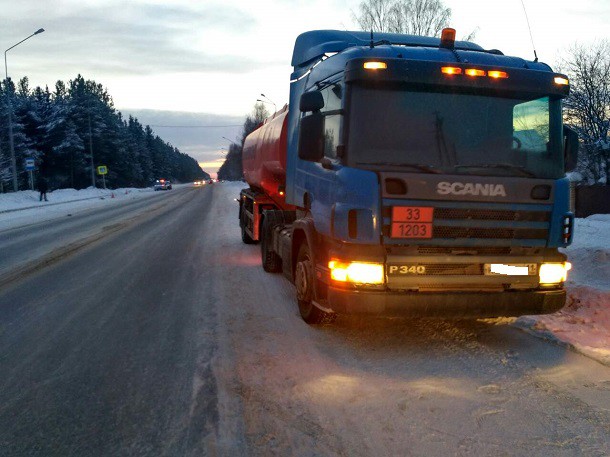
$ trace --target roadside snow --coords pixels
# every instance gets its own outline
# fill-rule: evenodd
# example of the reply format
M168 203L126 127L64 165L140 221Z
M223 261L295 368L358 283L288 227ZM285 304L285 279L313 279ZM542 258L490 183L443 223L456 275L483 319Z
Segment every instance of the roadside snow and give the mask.
M610 215L593 215L583 219L576 219L574 243L565 251L573 265L567 284L568 300L566 307L555 314L543 316L525 316L516 320L515 325L540 336L567 344L579 351L605 364L610 365ZM0 230L11 228L51 219L102 205L112 204L129 199L151 197L159 194L150 188L105 190L89 188L84 190L62 189L48 194L49 202L38 202L38 192L24 191L0 195ZM235 183L235 189L242 187L242 183ZM227 213L227 217L232 217L232 213Z
M569 272L567 285L568 297L566 306L560 311L551 315L522 317L517 320L516 325L527 330L543 336L572 346L578 351L610 366L610 215L602 214L576 220L574 243L564 251L574 268Z
M579 352L610 366L610 290L601 290L586 286L569 285L568 290L568 298L566 306L558 312L550 315L538 316L526 316L518 319L515 325L550 339L565 343L573 347Z
M91 188L81 190L69 189L60 189L47 193L48 201L39 201L39 193L35 191L22 191L11 193L0 194L0 230L4 230L47 220L63 217L68 213L73 214L77 212L104 205L109 205L138 198L150 197L159 193L150 188L125 188L110 190Z

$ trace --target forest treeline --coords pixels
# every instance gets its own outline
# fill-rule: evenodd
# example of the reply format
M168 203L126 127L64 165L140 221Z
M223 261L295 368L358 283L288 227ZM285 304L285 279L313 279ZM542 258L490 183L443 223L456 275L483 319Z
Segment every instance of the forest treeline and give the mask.
M167 178L177 182L184 182L209 178L194 159L158 137L149 126L143 126L137 119L130 116L126 119L114 107L111 97L102 85L79 75L67 83L58 80L53 91L37 87L31 90L27 76L20 80L16 86L10 78L0 84L0 192L13 189L13 184L9 139L9 110L11 108L14 144L19 189L28 189L28 174L25 169L25 158L33 158L36 164L36 173L45 176L52 188L85 188L92 185L91 166L107 165L106 185L110 187L141 187L151 185L157 178ZM95 174L97 185L101 185L101 178Z

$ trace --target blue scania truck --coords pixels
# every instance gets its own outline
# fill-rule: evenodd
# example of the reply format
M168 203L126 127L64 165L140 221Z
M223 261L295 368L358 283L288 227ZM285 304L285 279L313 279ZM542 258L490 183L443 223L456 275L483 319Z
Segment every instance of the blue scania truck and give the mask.
M249 187L240 191L239 216L242 240L246 243L260 243L262 264L268 272L281 272L295 284L301 318L312 324L329 322L339 313L393 316L490 317L552 313L565 305L566 296L564 285L570 265L558 249L571 244L574 219L570 206L570 185L565 172L575 166L578 144L576 133L562 124L562 100L569 94L569 79L541 62L507 56L498 50L487 50L471 42L455 41L455 30L446 28L440 38L392 34L325 30L302 33L296 40L292 61L289 104L269 118L245 140L243 152L244 177Z

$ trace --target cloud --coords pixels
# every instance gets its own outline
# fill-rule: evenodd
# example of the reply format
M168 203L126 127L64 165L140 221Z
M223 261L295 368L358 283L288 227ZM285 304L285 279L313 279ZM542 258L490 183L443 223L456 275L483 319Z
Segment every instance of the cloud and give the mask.
M247 56L233 55L224 48L223 43L230 30L231 36L244 37L257 25L256 18L247 12L229 5L185 5L139 4L135 2L92 2L82 5L56 1L39 10L24 11L24 7L16 7L7 12L13 16L10 20L10 31L24 30L25 37L32 27L43 26L46 31L44 37L37 38L36 46L30 46L28 53L37 64L47 70L60 67L65 70L73 67L72 74L79 73L101 75L138 75L172 73L201 72L244 73L259 67L261 62ZM22 39L21 35L15 35L15 40Z

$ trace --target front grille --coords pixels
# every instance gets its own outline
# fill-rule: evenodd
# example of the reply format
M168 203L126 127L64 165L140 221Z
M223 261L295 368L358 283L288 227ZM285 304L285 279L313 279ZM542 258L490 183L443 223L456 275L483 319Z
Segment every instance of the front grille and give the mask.
M483 264L418 264L425 267L425 273L422 275L483 275L484 271Z
M434 208L434 219L461 220L485 220L508 221L545 222L550 221L550 213L546 211L503 210L476 209L452 208ZM391 218L392 214L392 207L383 207L383 217Z
M433 246L419 245L421 246L417 246L417 253L422 255L433 254L440 254L453 255L457 254L474 255L511 255L511 247L480 246L474 247L455 247Z
M547 229L522 229L500 228L456 227L438 226L433 226L433 238L464 238L501 239L546 239L547 233Z
M463 240L489 240L488 244L493 244L500 240L508 242L510 240L530 240L537 245L543 245L548 236L551 217L550 206L540 207L522 205L514 210L506 204L506 209L490 209L491 204L484 204L469 202L467 207L452 207L455 203L445 205L441 202L434 202L440 206L433 207L431 227L432 238L391 238L392 204L384 205L382 212L385 222L382 228L383 236L393 242L389 244L418 245L434 244L434 239L447 241L454 240L456 244ZM417 207L431 207L433 202L410 202L400 203L395 199L392 203L398 207L402 206ZM505 254L502 252L489 252L490 255ZM421 223L429 224L429 219ZM478 252L480 256L488 253ZM528 206L537 209L531 211ZM430 254L436 254L430 250Z
M439 208L434 211L434 219L445 219L486 220L509 221L518 221L547 222L550 218L550 213L546 212L534 211L495 210L479 209L440 208Z

